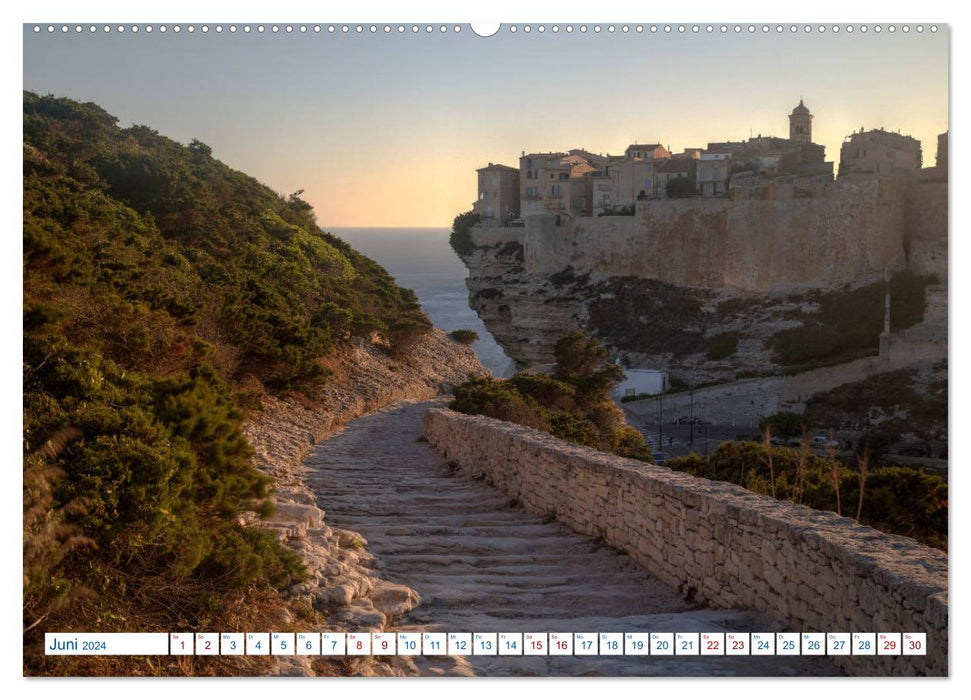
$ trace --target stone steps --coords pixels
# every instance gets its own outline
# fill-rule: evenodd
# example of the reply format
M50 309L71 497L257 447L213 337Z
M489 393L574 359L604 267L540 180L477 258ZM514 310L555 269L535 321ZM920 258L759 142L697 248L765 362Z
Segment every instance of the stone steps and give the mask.
M417 589L423 602L395 624L401 630L473 632L526 631L774 631L779 625L754 611L698 609L620 552L511 505L510 498L480 481L469 480L450 471L442 457L426 443L417 441L426 404L403 405L353 422L340 434L320 444L307 460L307 481L316 491L319 505L331 526L357 531L368 541L366 549L378 559L381 577ZM505 657L470 657L463 659L413 657L414 671L427 675L831 675L837 672L823 660L799 657L777 658Z

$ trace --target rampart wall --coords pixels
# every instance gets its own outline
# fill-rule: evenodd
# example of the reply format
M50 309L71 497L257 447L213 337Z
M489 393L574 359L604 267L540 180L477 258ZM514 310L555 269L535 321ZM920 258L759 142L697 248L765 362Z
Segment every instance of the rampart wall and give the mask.
M762 610L793 631L927 632L927 656L831 657L850 674L946 675L948 634L947 555L907 538L884 534L837 515L759 496L735 485L706 480L567 443L542 432L479 416L469 416L443 409L431 409L424 416L424 436L467 476L487 478L493 485L519 501L529 511L557 519L577 532L600 538L630 555L633 560L688 596L715 607L738 607Z
M481 247L517 240L525 245L526 272L548 276L569 267L598 276L635 276L687 287L721 287L760 292L863 283L887 270L901 270L912 260L914 271L946 273L947 207L947 182L860 179L817 186L813 197L754 200L703 198L640 201L635 216L577 217L545 215L527 217L523 228L474 227L472 240Z
M905 185L895 181L865 180L829 185L821 195L806 199L754 200L740 201L718 198L639 201L635 217L570 218L550 216L528 217L523 232L527 273L551 274L569 267L599 276L631 276L654 279L677 286L731 288L748 291L779 291L792 288L830 286L863 282L886 269L904 269Z

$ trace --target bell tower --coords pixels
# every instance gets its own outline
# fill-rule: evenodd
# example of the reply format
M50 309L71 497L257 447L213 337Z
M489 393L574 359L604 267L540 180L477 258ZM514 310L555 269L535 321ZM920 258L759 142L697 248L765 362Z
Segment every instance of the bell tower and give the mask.
M812 143L812 122L813 116L809 110L803 103L801 98L799 103L793 110L789 116L790 128L790 140L802 143Z

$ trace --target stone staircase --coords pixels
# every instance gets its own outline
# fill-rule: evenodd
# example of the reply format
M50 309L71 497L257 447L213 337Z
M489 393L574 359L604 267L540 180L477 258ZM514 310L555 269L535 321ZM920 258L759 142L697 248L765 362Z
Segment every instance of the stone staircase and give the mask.
M432 403L400 405L350 423L343 432L320 444L308 459L306 478L332 525L361 533L381 566L380 576L418 590L422 603L396 623L400 631L481 632L776 631L779 625L756 611L699 609L618 551L527 512L490 485L460 477L429 444L419 440L422 414ZM805 657L582 657L427 657L413 657L415 672L425 675L667 675L838 675L838 671L824 660Z

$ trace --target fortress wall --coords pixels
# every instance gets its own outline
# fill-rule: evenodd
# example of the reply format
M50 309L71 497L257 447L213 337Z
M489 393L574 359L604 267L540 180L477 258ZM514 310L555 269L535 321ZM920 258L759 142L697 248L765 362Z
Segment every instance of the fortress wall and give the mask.
M484 225L479 224L470 229L470 236L474 246L489 247L510 242L522 242L523 236L523 228L504 227Z
M599 276L633 276L654 279L678 286L735 288L750 291L769 291L803 287L861 283L886 268L903 269L904 202L903 183L865 180L833 184L813 198L738 201L719 198L641 201L634 217L564 218L558 227L554 216L528 217L523 231L527 272L549 275L569 266Z
M947 675L947 555L904 537L887 535L833 514L759 496L737 486L694 477L567 443L535 430L479 416L469 416L442 409L431 409L424 416L424 436L468 476L482 476L534 513L555 517L577 532L596 537L625 552L660 579L700 601L715 606L761 609L790 629L800 631L926 631L928 656L831 657L852 674Z
M948 182L944 180L928 180L924 179L908 188L905 200L905 229L908 269L918 274L936 274L941 284L946 284L948 268Z
M905 236L915 238L938 240L946 240L948 236L948 182L944 178L934 180L920 180L908 187L905 199L906 214L905 221Z

